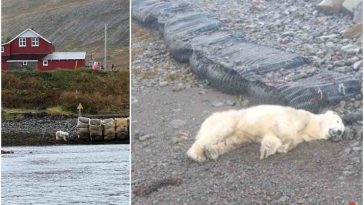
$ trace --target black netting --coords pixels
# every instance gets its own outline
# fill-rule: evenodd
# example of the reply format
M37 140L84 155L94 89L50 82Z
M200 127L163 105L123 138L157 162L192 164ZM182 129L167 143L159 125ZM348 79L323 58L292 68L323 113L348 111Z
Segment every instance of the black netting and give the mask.
M200 12L189 12L187 13L179 14L175 16L165 23L164 28L164 33L163 33L166 44L167 44L172 55L177 61L184 62L188 62L189 58L192 54L192 49L191 40L196 37L212 32L218 29L220 25L220 22L208 17L204 14Z
M162 15L160 14L164 11L169 10L177 10L184 7L188 6L189 4L188 2L181 0L177 1L169 0L138 0L132 2L132 8L131 12L133 19L146 26L150 27L159 28L158 21L158 17Z
M178 61L183 62L190 61L193 72L201 78L207 79L211 85L226 92L250 96L251 101L257 104L276 104L285 105L317 112L323 108L340 100L357 95L360 91L362 83L359 77L352 76L329 71L321 71L307 72L308 69L303 67L305 60L299 55L259 45L234 36L228 31L220 31L220 22L212 18L206 13L194 8L189 2L181 0L177 1L161 0L133 0L132 17L144 25L152 26L158 29L162 33L172 55Z

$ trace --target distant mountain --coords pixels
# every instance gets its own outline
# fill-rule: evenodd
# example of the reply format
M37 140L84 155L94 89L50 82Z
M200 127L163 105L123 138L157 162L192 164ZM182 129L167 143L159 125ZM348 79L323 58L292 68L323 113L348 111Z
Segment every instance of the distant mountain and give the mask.
M129 0L2 0L2 42L5 42L18 34L27 28L32 28L37 32L52 42L55 46L57 51L70 51L83 50L87 51L89 55L93 53L94 57L101 59L104 46L104 24L108 24L108 45L111 50L109 58L113 59L115 55L127 55L129 43ZM122 56L123 61L127 60L129 56ZM117 62L120 64L125 64L125 62Z

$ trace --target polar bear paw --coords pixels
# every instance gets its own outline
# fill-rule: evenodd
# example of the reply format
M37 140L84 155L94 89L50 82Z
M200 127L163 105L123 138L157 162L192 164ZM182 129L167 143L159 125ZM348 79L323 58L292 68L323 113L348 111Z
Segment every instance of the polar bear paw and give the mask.
M219 156L219 154L218 150L215 146L211 145L205 145L204 148L204 152L207 158L211 159L212 160L217 160Z
M206 161L206 159L203 149L203 147L198 145L193 145L188 151L187 153L188 157L194 161L201 163L205 161Z

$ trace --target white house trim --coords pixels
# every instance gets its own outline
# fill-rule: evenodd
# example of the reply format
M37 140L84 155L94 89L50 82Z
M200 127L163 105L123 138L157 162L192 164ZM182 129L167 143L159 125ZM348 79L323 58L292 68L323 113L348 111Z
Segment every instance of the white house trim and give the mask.
M28 28L22 32L12 39L6 43L5 44L9 43L18 38L19 37L36 37L36 36L41 38L47 42L51 44L52 44L51 42L33 30L29 28ZM30 32L34 34L32 34L28 33Z
M20 62L24 62L25 60L7 60L8 63L15 63ZM26 60L28 62L38 62L38 60Z
M48 66L48 60L43 60L43 66Z

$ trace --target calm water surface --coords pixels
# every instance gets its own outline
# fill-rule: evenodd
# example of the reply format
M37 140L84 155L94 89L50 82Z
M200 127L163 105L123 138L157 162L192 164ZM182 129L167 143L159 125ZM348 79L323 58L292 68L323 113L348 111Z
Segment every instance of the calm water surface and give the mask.
M129 145L86 145L80 146L76 145L72 146L65 146L17 147L3 147L4 150L11 150L16 153L8 155L2 155L2 204L45 204L49 205L56 204L96 204L101 205L114 204L127 205L130 203L129 160Z

